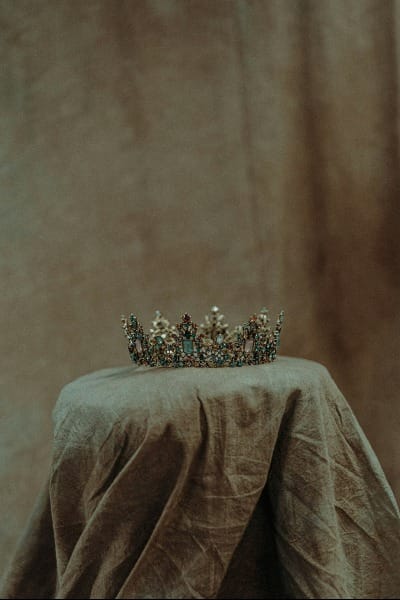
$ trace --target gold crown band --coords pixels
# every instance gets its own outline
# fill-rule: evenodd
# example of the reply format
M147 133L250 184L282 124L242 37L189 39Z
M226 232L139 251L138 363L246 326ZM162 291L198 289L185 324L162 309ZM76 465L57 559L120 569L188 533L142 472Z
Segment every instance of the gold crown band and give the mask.
M133 313L128 318L121 316L123 330L128 340L128 348L131 360L137 364L155 367L239 367L245 365L255 365L271 362L276 358L284 315L282 310L279 315L274 329L271 328L268 310L263 308L258 315L254 314L245 324L236 326L231 332L217 306L211 308L211 314L205 317L205 323L198 326L187 313L182 315L181 322L173 326L158 310L149 334L144 333L143 328Z

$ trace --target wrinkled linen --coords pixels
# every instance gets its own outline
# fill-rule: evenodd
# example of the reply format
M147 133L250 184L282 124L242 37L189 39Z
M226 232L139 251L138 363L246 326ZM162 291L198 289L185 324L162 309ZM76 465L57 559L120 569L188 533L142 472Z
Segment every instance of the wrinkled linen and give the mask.
M318 363L281 356L272 364L230 369L167 369L129 366L98 371L68 384L62 391L54 410L54 447L50 479L39 496L7 576L2 598L397 598L400 594L400 516L397 504L376 457L349 406L326 369Z

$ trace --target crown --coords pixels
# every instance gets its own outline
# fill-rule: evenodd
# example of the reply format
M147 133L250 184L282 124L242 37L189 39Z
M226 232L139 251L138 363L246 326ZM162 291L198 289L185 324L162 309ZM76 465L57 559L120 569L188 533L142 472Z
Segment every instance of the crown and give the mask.
M210 314L205 316L205 322L198 326L187 313L183 314L180 322L174 326L164 317L160 311L156 311L149 333L145 333L141 325L133 313L128 318L121 316L122 326L128 342L128 348L131 360L136 363L142 365L168 367L239 367L245 365L254 365L272 362L276 357L280 341L280 335L284 314L281 310L273 330L270 324L269 311L264 307L259 313L252 316L242 325L238 325L231 331L218 307L213 306Z

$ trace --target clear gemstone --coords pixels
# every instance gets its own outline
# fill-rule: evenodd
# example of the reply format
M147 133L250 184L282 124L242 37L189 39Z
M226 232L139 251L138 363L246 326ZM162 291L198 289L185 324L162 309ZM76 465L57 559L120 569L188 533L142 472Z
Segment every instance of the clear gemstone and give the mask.
M138 352L142 352L142 348L141 341L138 339L136 339L135 344L136 348Z
M222 334L218 334L216 338L217 343L220 344L223 342L223 338L224 339Z
M251 339L247 339L245 343L244 351L248 353L252 351L253 347L253 340Z

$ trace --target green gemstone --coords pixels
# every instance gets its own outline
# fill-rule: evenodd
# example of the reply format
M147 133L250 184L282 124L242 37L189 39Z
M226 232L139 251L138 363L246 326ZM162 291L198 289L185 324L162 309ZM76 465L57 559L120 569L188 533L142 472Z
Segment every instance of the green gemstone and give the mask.
M183 349L184 353L188 354L192 354L194 350L193 340L189 339L183 339L182 342Z

